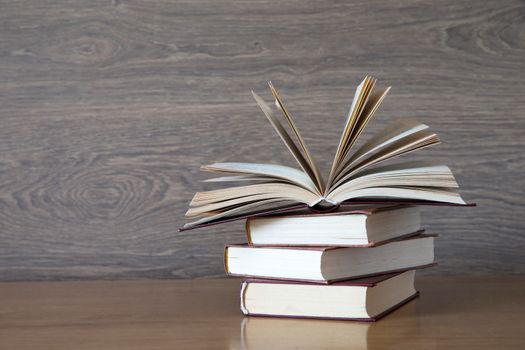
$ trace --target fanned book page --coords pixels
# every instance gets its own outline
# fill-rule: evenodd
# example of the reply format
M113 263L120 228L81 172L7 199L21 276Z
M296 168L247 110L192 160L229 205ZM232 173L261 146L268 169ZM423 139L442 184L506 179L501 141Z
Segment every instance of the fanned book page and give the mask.
M203 192L197 192L191 202L185 217L193 220L180 229L185 230L249 217L279 213L309 208L314 211L326 211L333 210L340 206L361 205L365 204L374 205L408 204L429 205L467 205L458 192L458 184L448 166L421 162L384 163L405 154L438 144L440 140L426 125L410 119L395 120L357 149L353 147L391 87L375 89L377 79L367 76L356 90L328 176L325 181L321 175L319 169L296 125L273 84L269 83L275 106L284 121L284 125L271 107L260 96L252 92L257 104L298 164L299 168L282 165L250 163L217 163L200 167L204 171L214 173L219 176L205 181L209 182L234 183L234 186Z

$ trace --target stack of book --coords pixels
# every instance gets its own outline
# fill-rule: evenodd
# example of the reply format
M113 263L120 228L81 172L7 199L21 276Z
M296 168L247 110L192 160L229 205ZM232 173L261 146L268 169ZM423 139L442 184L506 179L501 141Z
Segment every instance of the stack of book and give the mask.
M224 255L228 274L251 277L242 284L241 302L243 313L250 315L374 320L417 296L414 286L415 269L433 265L434 236L423 234L418 207L422 205L467 205L458 192L458 185L450 169L445 165L438 165L427 162L403 162L383 164L402 155L438 144L440 140L426 125L413 120L396 120L356 149L357 141L390 88L374 89L377 80L367 76L357 88L327 179L323 178L297 127L273 85L269 84L275 105L286 123L281 123L270 106L254 92L256 102L299 165L300 169L274 164L244 163L213 163L200 169L221 175L206 182L238 183L232 187L196 193L185 216L197 219L184 225L182 231L246 218L247 245L229 245Z
M418 293L414 287L415 269L430 266L434 263L434 236L426 235L422 231L419 208L407 206L392 206L363 210L356 210L314 215L310 214L281 215L248 219L246 224L247 244L227 246L225 250L225 268L230 275L248 277L241 285L241 310L245 315L324 318L363 320L375 320L416 297Z

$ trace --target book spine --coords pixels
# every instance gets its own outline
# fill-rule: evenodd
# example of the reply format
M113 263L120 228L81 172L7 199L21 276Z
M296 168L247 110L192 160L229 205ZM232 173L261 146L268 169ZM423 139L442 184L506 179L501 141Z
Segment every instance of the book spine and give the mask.
M224 268L226 273L229 274L230 274L229 268L228 265L228 246L225 246L224 251Z
M253 244L252 240L250 227L251 225L251 218L248 218L246 221L245 225L246 235L248 245L252 246Z
M248 315L249 313L247 309L246 310L245 299L246 290L248 286L248 282L244 281L241 283L240 298L240 307L241 311L244 315Z

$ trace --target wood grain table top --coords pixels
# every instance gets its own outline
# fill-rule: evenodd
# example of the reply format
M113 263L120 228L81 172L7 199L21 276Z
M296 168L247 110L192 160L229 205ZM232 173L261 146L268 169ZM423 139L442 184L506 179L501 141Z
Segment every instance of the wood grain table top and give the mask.
M290 348L305 349L340 348L363 349L406 349L411 348L436 349L447 348L512 349L525 348L525 277L422 277L415 279L421 294L419 298L375 323L243 317L239 310L239 279L168 280L0 283L0 349L7 349L197 349L272 349Z

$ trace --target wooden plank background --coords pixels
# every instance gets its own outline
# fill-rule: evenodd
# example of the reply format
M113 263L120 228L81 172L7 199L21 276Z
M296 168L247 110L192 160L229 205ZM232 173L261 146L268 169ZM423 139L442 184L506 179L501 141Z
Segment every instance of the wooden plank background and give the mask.
M413 158L429 158L449 164L459 179L464 197L479 204L476 209L425 209L425 221L428 231L441 234L436 248L440 266L426 273L443 274L501 274L525 272L524 158L525 108L525 4L521 1L374 1L53 1L49 0L0 1L0 280L32 280L114 278L183 278L221 275L223 244L243 241L242 223L182 233L176 232L192 194L204 187L198 165L219 161L252 161L294 164L252 99L249 89L254 89L270 100L265 81L273 80L324 170L328 169L355 87L366 73L393 87L364 138L393 117L417 117L438 132L444 143Z

